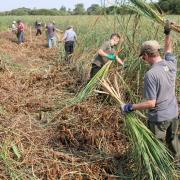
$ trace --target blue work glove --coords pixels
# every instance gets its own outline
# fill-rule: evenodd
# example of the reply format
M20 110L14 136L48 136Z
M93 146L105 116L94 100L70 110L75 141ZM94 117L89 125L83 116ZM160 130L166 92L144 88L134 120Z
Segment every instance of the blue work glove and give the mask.
M133 106L132 108L133 105L129 103L130 104L122 104L121 107L122 111L128 113L128 112L132 112L133 110Z
M114 54L110 53L111 54L107 54L106 57L110 60L114 61L116 58L116 56Z

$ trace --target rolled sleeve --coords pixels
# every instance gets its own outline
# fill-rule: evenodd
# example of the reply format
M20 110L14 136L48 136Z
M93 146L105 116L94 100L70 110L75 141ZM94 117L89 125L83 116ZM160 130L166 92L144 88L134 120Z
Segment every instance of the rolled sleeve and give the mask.
M171 53L166 53L165 56L165 60L167 61L171 61L175 63L176 61L176 60L175 56Z

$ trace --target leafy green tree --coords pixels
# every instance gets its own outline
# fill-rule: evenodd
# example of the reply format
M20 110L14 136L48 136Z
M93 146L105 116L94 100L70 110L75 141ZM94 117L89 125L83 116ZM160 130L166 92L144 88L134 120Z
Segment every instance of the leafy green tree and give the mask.
M80 3L75 5L75 9L73 10L73 14L76 15L81 15L85 14L85 10L84 5L83 3Z
M48 15L52 16L59 15L60 14L58 10L56 9L33 9L35 10L31 10L30 15Z
M70 16L72 13L72 12L70 8L68 8L67 12Z
M109 14L113 14L117 13L117 11L119 7L115 6L110 6L106 8L106 13Z
M168 0L160 0L159 3L160 8L165 12L168 12L170 7L170 1Z
M61 8L59 10L59 14L62 15L67 15L69 13L66 11L66 7L65 6L61 6Z
M60 11L62 11L66 12L66 7L65 6L61 6Z
M180 14L180 0L159 0L158 4L163 11L167 13L174 14Z
M15 9L10 11L9 15L15 15L19 16L24 15L28 15L31 10L31 9L23 7L21 8Z
M174 14L180 14L180 0L172 0L172 2L170 4L169 8L171 13Z
M97 15L101 14L101 12L102 8L97 4L92 4L87 10L87 14L90 15Z

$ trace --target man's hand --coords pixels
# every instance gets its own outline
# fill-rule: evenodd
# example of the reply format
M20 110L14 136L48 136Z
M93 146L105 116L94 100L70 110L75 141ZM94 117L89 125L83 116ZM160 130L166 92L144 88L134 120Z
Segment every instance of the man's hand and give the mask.
M164 28L164 33L165 35L169 35L171 31L171 24L169 20L166 20Z
M122 111L128 113L133 111L133 105L129 103L130 104L122 104L121 107Z
M116 55L112 54L107 54L105 57L109 58L108 59L113 61L116 60Z
M123 62L123 67L124 69L128 68L128 65L126 61Z

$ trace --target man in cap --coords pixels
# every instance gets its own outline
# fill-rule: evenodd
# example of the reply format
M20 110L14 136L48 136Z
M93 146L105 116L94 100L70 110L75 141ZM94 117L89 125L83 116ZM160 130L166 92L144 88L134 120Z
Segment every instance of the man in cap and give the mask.
M161 58L160 53L160 46L158 42L154 40L147 41L142 44L140 52L140 57L151 66L149 71L146 72L144 79L144 97L145 101L140 103L134 104L123 104L121 107L122 111L127 113L136 110L142 110L148 109L148 127L154 134L158 139L166 143L171 152L174 157L178 159L180 155L179 143L177 134L178 132L178 127L179 123L178 116L178 106L175 94L175 85L177 66L175 57L172 53L172 44L170 35L171 25L167 20L164 30L165 35L164 46L165 55L164 59Z
M69 60L70 60L70 58L72 54L74 51L74 42L77 41L77 36L74 30L73 26L70 25L66 30L62 39L63 42L64 40L64 47L66 55L66 59Z

